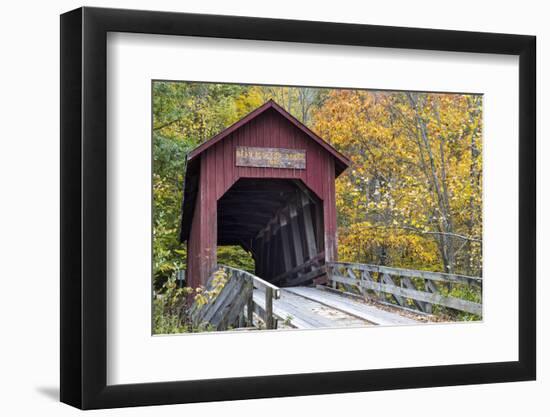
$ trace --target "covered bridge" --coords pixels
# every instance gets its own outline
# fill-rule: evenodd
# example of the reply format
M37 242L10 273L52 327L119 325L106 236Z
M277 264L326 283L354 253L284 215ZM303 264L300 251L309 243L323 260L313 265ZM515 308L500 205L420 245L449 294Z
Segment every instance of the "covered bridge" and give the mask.
M323 264L337 260L335 180L349 165L349 160L277 104L271 100L198 147L188 155L181 220L180 241L187 241L188 255L188 286L195 287L205 284L216 265L217 245L239 245L251 253L255 261L256 275L267 281L283 286L299 285L320 277L324 274Z

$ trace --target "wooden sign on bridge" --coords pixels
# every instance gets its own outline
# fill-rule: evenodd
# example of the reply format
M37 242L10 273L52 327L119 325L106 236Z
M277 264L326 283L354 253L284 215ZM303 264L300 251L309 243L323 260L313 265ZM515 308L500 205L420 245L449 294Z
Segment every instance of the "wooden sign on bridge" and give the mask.
M306 152L302 149L293 149L275 148L259 147L237 146L236 151L236 165L246 167L277 168L306 169Z

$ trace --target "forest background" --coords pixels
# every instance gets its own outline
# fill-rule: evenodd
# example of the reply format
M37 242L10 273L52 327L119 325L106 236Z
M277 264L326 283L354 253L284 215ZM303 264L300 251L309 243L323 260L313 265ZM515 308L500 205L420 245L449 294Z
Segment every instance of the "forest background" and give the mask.
M186 245L179 242L178 231L187 153L270 99L275 101L352 161L352 165L336 181L336 196L338 231L338 259L344 261L482 276L482 96L474 94L455 94L222 84L187 82L153 81L153 284L157 291L173 278L176 271L186 268ZM254 262L250 254L240 247L218 247L218 262L254 272Z

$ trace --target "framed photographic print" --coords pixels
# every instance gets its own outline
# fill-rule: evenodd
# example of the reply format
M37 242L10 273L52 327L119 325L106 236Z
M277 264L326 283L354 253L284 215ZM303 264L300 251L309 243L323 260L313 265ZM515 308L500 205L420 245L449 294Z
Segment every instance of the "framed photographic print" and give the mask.
M82 8L61 15L61 401L85 409L531 380L536 375L535 332L535 38L528 36L145 11Z

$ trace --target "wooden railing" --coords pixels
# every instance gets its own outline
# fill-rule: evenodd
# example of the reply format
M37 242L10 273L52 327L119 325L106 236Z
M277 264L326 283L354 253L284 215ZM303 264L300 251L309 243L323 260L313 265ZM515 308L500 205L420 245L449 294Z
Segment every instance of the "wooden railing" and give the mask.
M324 267L325 252L323 251L312 258L282 274L272 279L272 281L284 286L293 286L307 283L325 272ZM312 271L306 272L309 268Z
M277 321L273 313L273 299L280 299L280 289L276 286L246 271L222 265L220 267L226 271L231 278L236 279L241 279L252 283L253 288L255 288L265 293L265 303L263 306L255 302L252 293L247 301L247 320L250 326L252 324L252 317L253 311L256 311L264 321L267 329L277 329Z
M414 307L423 312L432 313L433 304L481 316L483 306L479 303L448 295L455 286L467 286L481 297L482 285L482 279L478 277L442 273L427 271L412 270L365 264L347 263L334 263L326 264L328 279L334 289L340 286L347 292L362 294L365 297L375 297L380 301L393 303L403 307Z
M209 326L217 330L224 330L231 328L253 327L253 311L257 312L264 321L267 329L277 329L277 321L273 313L273 300L280 298L280 289L254 275L242 270L222 265L218 265L218 270L222 269L227 275L226 283L217 295L204 304L195 301L191 307L190 314L195 326ZM263 305L254 300L254 287L265 294ZM212 291L214 274L209 280L206 286L206 291Z

